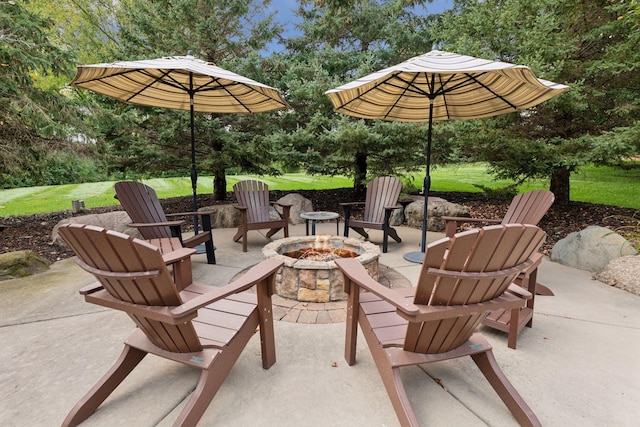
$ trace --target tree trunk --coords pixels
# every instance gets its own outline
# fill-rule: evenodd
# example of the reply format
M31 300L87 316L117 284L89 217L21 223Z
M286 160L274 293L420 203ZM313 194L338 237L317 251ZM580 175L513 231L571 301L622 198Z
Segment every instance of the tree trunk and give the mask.
M354 186L354 190L358 193L364 195L366 191L367 167L367 157L365 153L356 153L355 158Z
M553 169L550 179L550 191L554 193L555 197L555 204L562 205L568 205L570 201L570 172L568 168L562 167L563 168Z
M214 186L213 190L214 196L214 200L224 200L226 197L226 186L227 186L225 170L223 169L214 170L214 180L213 184Z

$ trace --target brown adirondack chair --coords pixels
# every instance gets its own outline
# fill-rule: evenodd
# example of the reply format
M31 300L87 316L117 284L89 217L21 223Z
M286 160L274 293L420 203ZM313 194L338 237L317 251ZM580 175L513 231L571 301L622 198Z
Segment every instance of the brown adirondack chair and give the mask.
M263 182L256 180L246 180L236 183L233 187L235 196L238 203L235 207L241 212L241 224L232 240L236 242L242 238L243 247L243 251L247 253L247 232L251 230L270 229L265 236L269 238L279 231L280 229L284 229L284 236L289 238L289 217L291 205L269 201L269 192L268 185ZM279 219L271 219L269 214L271 205L277 205L281 207L283 211Z
M539 420L508 380L496 362L490 344L476 329L489 312L496 309L518 310L530 294L520 287L512 284L517 275L532 263L530 258L545 240L545 233L536 226L529 225L507 224L470 230L428 245L416 288L389 289L372 279L358 261L351 259L341 259L335 261L345 275L345 290L348 294L346 343L345 357L349 365L355 364L357 327L359 323L398 418L402 426L419 426L418 421L405 391L400 374L400 367L433 362L466 356L470 356L494 389L521 425L540 425Z
M393 210L401 207L398 203L398 199L402 188L402 184L400 180L394 177L387 176L373 179L368 183L365 202L358 202L340 203L344 210L345 219L344 236L348 237L350 227L366 239L370 238L368 234L364 229L366 228L379 230L383 230L383 253L386 253L388 248L388 237L390 236L399 244L401 240L396 231L389 223ZM351 219L351 208L358 205L364 205L364 212L362 220Z
M204 243L208 264L216 264L215 251L209 213L193 212L186 212L171 214L165 214L154 189L142 183L133 181L123 181L115 184L114 189L117 198L134 223L128 224L138 229L144 238L148 240L178 237L185 247L194 248ZM186 222L183 220L167 220L171 218L200 215L203 229L193 236L185 239L182 238L181 226Z
M547 287L537 281L537 270L542 261L542 254L536 252L532 257L534 263L517 278L516 283L525 288L532 294L525 307L518 311L496 310L487 317L483 323L484 325L508 333L508 347L515 349L517 344L517 337L519 333L525 326L532 327L533 321L533 313L536 294L552 296L553 292ZM554 202L554 195L551 191L543 190L535 190L515 196L506 213L502 219L486 219L455 217L442 217L445 222L445 235L449 237L454 235L458 223L519 223L537 225Z
M262 365L265 370L275 363L275 351L271 299L274 276L282 264L278 261L266 260L254 267L240 278L221 288L191 283L181 291L172 280L158 248L144 241L116 232L93 226L71 224L60 226L59 233L77 255L76 262L85 270L95 275L99 282L80 290L87 302L126 312L138 327L125 342L122 354L113 366L70 412L64 422L63 426L75 426L88 418L148 353L194 367L202 370L198 384L174 425L187 426L196 425L247 343L259 326L262 349ZM243 292L255 285L256 293Z

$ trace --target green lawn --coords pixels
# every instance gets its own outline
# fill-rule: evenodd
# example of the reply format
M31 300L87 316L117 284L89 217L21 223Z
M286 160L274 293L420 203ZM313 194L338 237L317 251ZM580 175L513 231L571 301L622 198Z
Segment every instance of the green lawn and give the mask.
M114 205L118 205L118 200L114 199L113 186L116 181L105 182L21 188L0 191L0 216L24 215L48 212L53 212L71 209L71 201L76 200L84 200L86 208ZM289 174L279 177L257 177L267 183L271 189L280 190L327 189L348 187L352 186L352 181L343 177L311 177L304 174ZM154 188L159 198L163 198L192 195L191 178L163 178L143 180L144 183ZM198 194L212 194L212 177L200 176L198 180ZM251 177L243 175L227 176L228 191L232 191L232 186L237 182Z
M0 216L22 215L67 210L71 209L71 200L84 200L87 208L118 204L113 195L113 181L106 182L22 188L0 191ZM635 208L640 209L640 169L623 170L606 167L586 167L571 177L571 200ZM450 191L473 192L480 191L474 184L495 188L506 186L509 181L495 181L487 174L484 164L467 164L463 165L433 168L432 173L432 191ZM272 190L283 190L327 189L351 187L353 181L344 177L314 177L299 173L273 177L262 176L257 178L267 183ZM142 181L155 189L160 198L186 196L192 194L190 178L159 178ZM212 177L202 176L198 180L198 194L212 194ZM539 180L527 183L520 187L520 191L548 188L548 181ZM244 175L227 176L228 190L238 181L252 177ZM419 174L414 176L415 182L421 184L423 177Z

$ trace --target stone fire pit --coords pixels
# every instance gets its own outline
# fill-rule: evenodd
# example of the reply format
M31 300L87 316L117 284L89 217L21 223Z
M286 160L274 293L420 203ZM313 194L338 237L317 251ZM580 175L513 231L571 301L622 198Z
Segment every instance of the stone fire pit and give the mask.
M299 236L277 240L268 244L262 250L265 258L279 258L285 263L276 276L276 293L281 297L304 302L322 302L339 301L347 299L347 295L344 291L344 277L333 260L315 260L315 247L332 248L336 253L347 252L347 257L355 257L365 268L373 279L378 279L378 259L380 255L380 250L378 246L358 239L335 236Z

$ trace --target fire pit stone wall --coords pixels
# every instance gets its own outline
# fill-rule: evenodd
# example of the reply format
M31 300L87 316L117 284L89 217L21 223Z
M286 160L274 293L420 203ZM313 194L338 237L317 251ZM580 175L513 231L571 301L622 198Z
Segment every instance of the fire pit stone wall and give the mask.
M280 258L284 263L276 278L276 292L279 296L289 299L306 302L326 302L346 300L347 296L344 290L344 277L333 260L327 261L320 261L305 259L293 258L285 254L303 249L310 249L318 245L327 245L333 248L347 250L358 254L356 258L365 268L371 277L378 279L378 259L381 251L377 245L357 239L334 236L326 237L326 243L317 243L317 236L295 236L271 242L263 248L263 255L267 258Z

